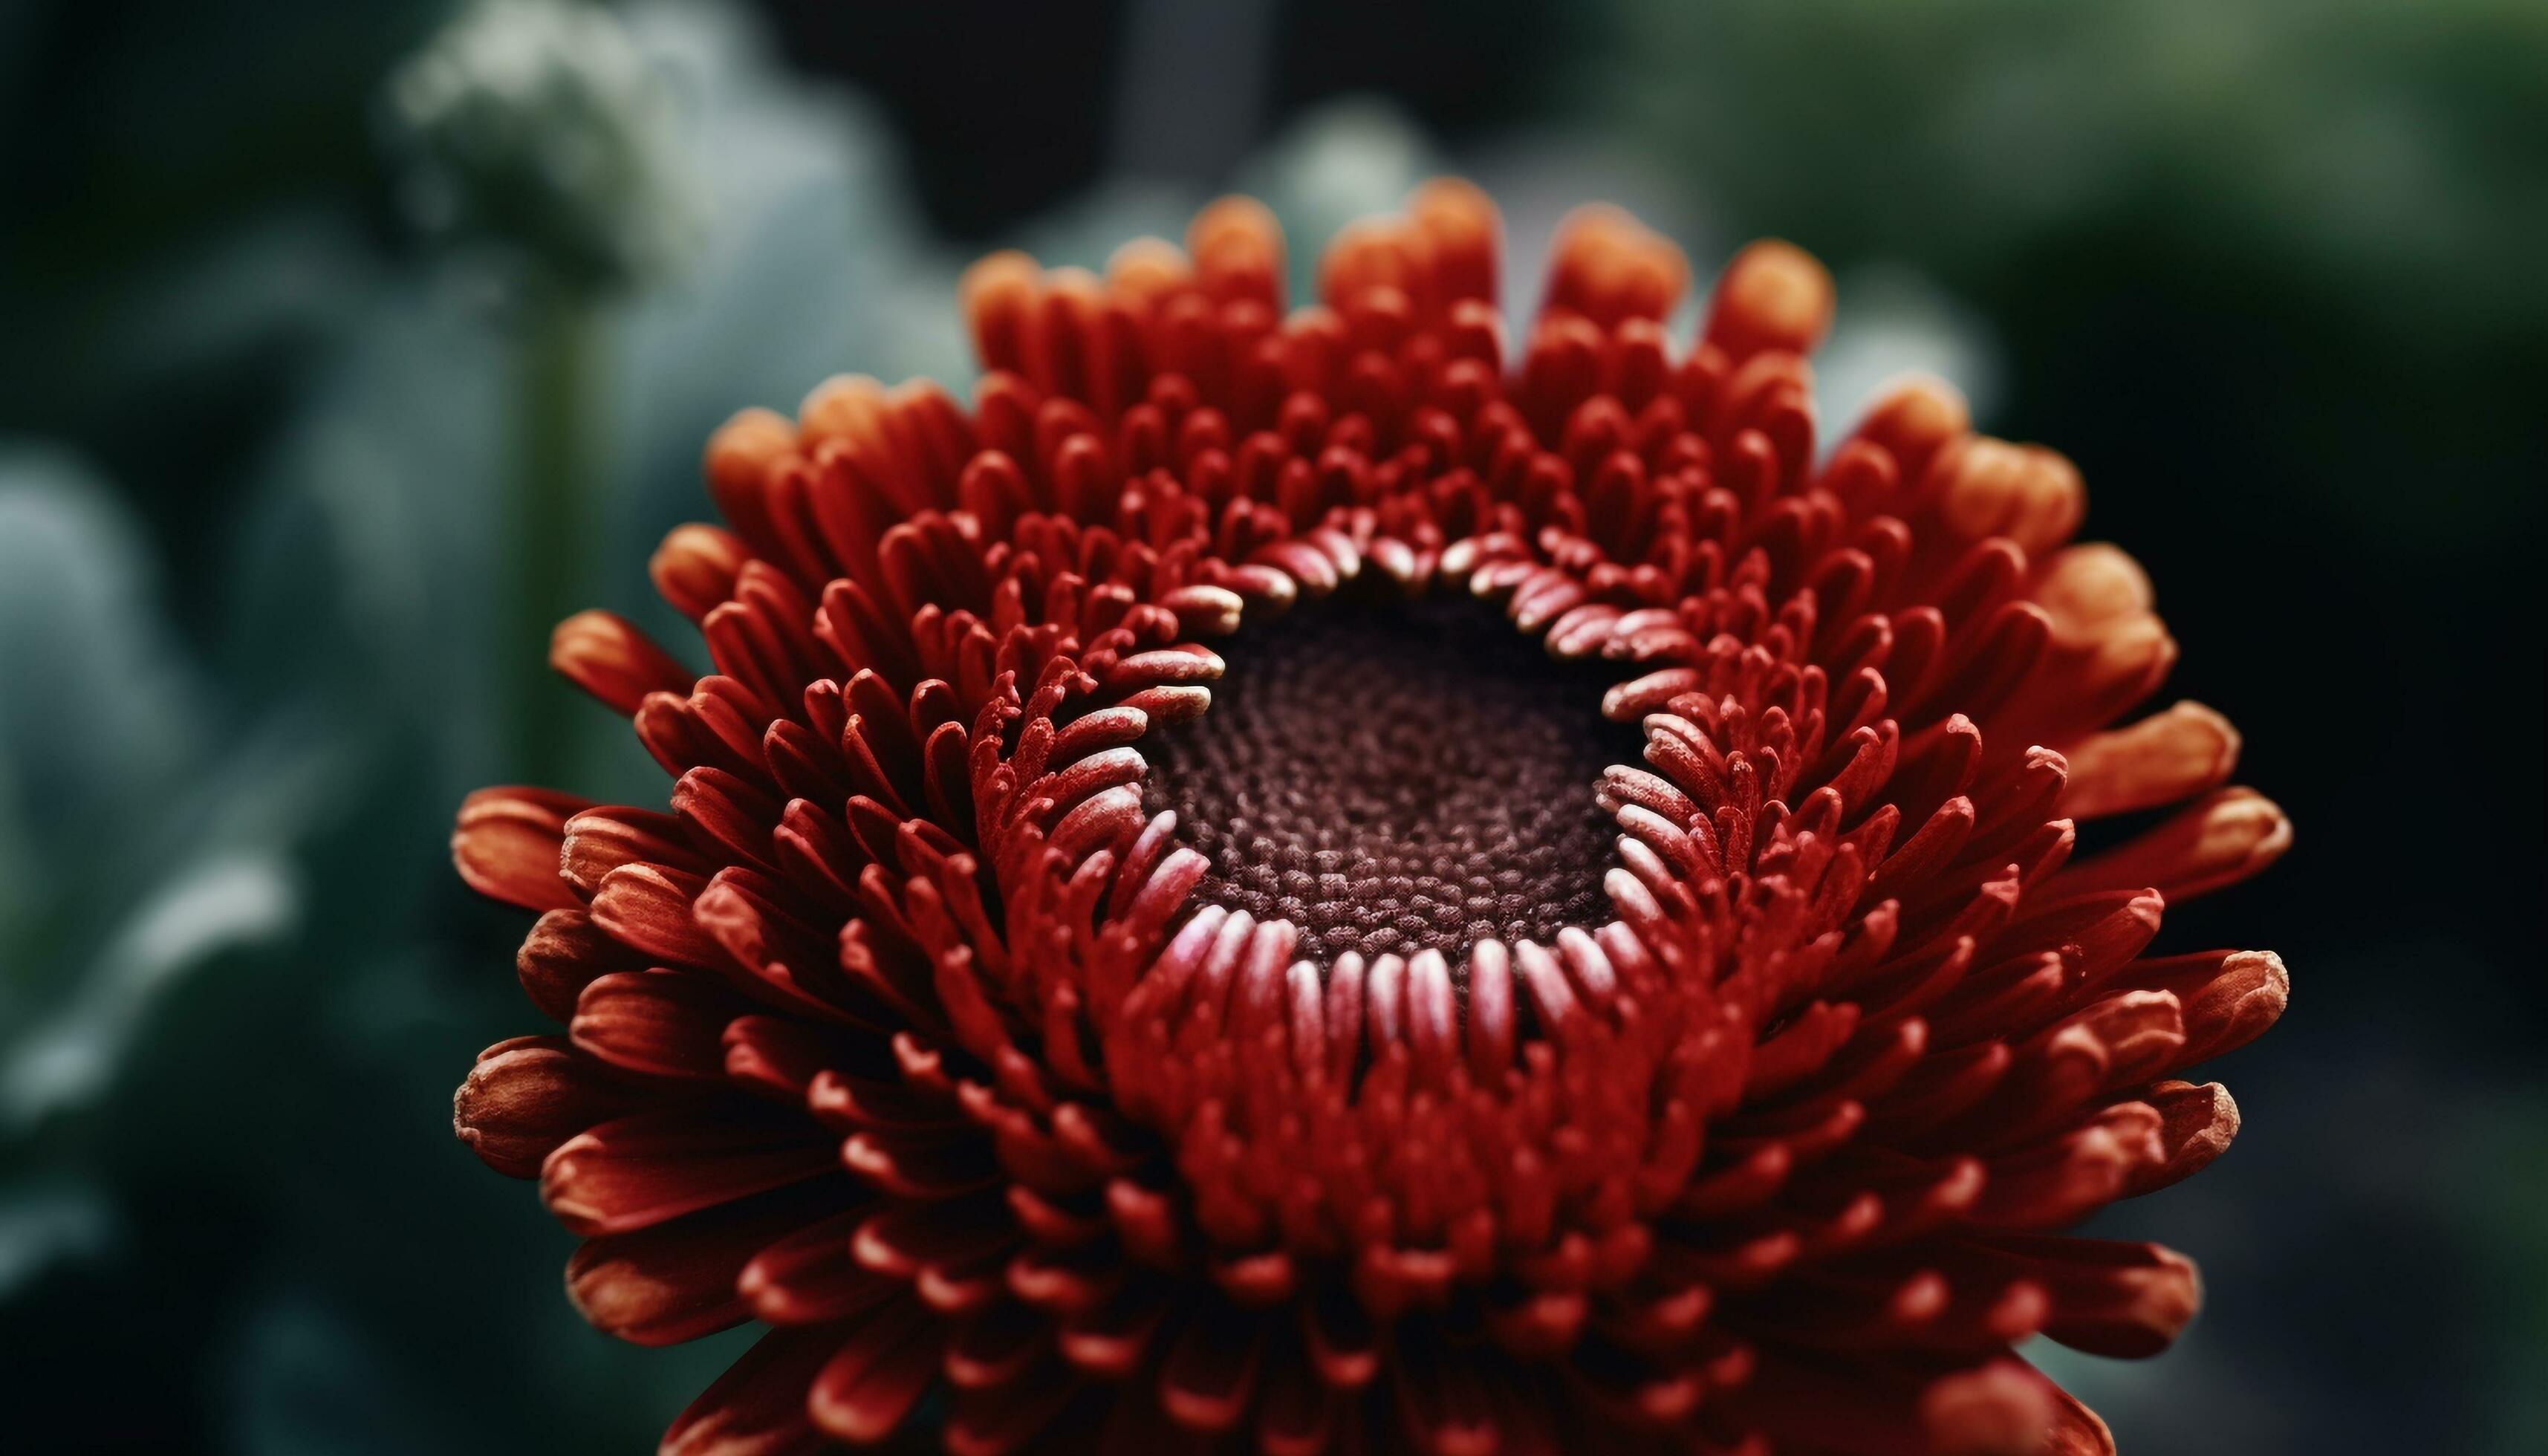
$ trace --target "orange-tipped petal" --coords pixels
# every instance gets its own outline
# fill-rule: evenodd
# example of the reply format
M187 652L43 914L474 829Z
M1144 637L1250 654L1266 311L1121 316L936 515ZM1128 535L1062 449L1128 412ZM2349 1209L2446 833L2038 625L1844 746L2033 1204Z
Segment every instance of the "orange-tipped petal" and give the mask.
M1629 318L1660 319L1669 314L1687 288L1690 270L1682 250L1616 207L1592 206L1577 210L1560 224L1551 261L1546 308L1578 315L1604 328Z
M1192 221L1187 237L1187 253L1193 260L1196 276L1208 296L1218 302L1248 300L1279 310L1282 304L1285 251L1282 231L1271 211L1253 199L1233 195L1208 206Z
M1701 337L1737 361L1771 350L1806 355L1816 348L1828 331L1833 315L1834 289L1830 274L1817 259L1794 245L1774 238L1747 245L1726 267L1717 283Z
M2061 812L2082 819L2127 813L2174 802L2224 782L2235 767L2241 740L2235 729L2219 712L2188 700L2123 728L2097 733L2063 748L2070 772L2060 803Z
M451 843L454 861L463 880L479 893L535 911L573 907L582 903L562 874L562 850L567 820L592 805L591 801L557 791L521 786L479 789L465 799L457 817Z
M2078 472L2064 456L2040 446L2020 445L1975 435L1931 468L1945 472L1933 488L1937 509L1947 529L1964 541L2006 536L2031 556L2039 556L2070 538L2085 513L2085 490Z
M551 636L550 663L556 672L616 712L633 715L651 692L687 692L697 677L625 618L606 611L588 609L560 623Z
M737 412L712 434L704 453L704 473L721 501L728 493L758 490L773 466L795 452L798 441L796 426L784 416L769 409L751 408Z
M2249 788L2233 787L2217 790L2137 839L2104 854L2074 864L2057 880L2064 890L2083 891L2153 886L2171 899L2188 898L2236 883L2264 869L2290 848L2293 835L2291 823L2276 804Z

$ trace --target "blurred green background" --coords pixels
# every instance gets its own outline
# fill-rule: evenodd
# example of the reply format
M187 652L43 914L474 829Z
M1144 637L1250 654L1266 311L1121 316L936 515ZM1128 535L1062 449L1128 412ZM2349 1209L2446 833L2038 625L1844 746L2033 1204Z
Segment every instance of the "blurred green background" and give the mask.
M1684 241L1703 275L1748 236L1785 234L1834 263L1843 312L1817 387L1841 412L1906 366L1959 378L1989 429L2067 450L2091 482L2091 528L2143 558L2186 654L2169 690L2222 707L2248 735L2244 773L2298 821L2298 848L2264 880L2170 913L2167 944L2270 946L2293 965L2296 998L2281 1029L2219 1066L2247 1116L2240 1144L2203 1179L2099 1222L2199 1255L2210 1307L2172 1353L2133 1366L2042 1354L2140 1454L2548 1450L2548 991L2540 973L2543 486L2548 486L2548 8L2512 0L1784 3L1253 0L846 6L796 0L454 15L444 1L20 0L0 8L0 1419L6 1450L641 1452L735 1343L639 1352L588 1331L559 1293L568 1236L449 1138L448 1093L479 1046L534 1026L509 970L521 917L472 900L446 867L448 816L468 787L536 774L599 797L660 798L661 778L623 727L539 672L546 617L603 603L677 637L642 569L665 528L704 513L697 449L734 407L788 404L832 371L969 379L951 291L962 263L997 242L1083 264L1232 185L1269 197L1308 266L1317 238L1442 167L1476 176L1506 208L1516 305L1530 302L1549 225L1575 202L1618 200Z

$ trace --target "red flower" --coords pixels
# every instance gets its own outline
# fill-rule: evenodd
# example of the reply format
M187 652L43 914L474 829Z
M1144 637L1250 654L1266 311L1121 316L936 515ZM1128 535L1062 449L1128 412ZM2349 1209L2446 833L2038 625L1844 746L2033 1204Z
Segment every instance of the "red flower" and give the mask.
M471 797L454 844L470 883L542 915L519 956L523 986L567 1031L491 1047L457 1095L460 1135L586 1238L569 1291L598 1327L652 1344L758 1320L771 1331L675 1423L667 1452L764 1452L907 1435L953 1449L1849 1452L2108 1450L2103 1424L2009 1351L2036 1332L2114 1356L2162 1348L2196 1307L2193 1268L2172 1251L2049 1232L2198 1170L2236 1131L2228 1093L2175 1076L2271 1023L2287 992L2281 964L2257 952L2141 958L2164 903L2252 873L2288 840L2278 810L2226 780L2237 738L2216 713L2186 703L2116 729L2174 657L2138 567L2112 547L2066 545L2083 509L2078 475L2056 454L1978 437L1941 387L1905 387L1818 459L1802 358L1827 326L1829 280L1797 249L1764 242L1732 262L1690 348L1660 325L1687 280L1681 254L1619 213L1580 214L1560 241L1546 308L1513 357L1494 308L1499 223L1475 190L1446 182L1328 248L1319 305L1283 314L1281 239L1261 207L1232 199L1198 218L1185 250L1134 243L1099 277L994 256L963 289L987 375L969 411L932 385L831 381L790 421L747 410L710 443L709 484L730 528L680 528L653 561L663 594L700 624L716 673L704 679L601 612L561 626L552 661L615 709L677 779L669 814L506 787ZM2073 864L2074 821L2180 805L2152 828Z

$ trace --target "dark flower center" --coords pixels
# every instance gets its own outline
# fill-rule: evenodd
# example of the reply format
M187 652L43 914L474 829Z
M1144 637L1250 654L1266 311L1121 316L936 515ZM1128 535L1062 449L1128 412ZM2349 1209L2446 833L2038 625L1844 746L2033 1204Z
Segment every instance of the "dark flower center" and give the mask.
M1413 602L1326 601L1242 632L1221 648L1229 667L1201 719L1147 735L1149 809L1176 809L1184 837L1212 863L1199 898L1300 927L1303 954L1316 958L1438 950L1459 963L1466 949L1485 938L1548 940L1568 925L1594 927L1612 918L1600 882L1613 860L1611 819L1594 804L1594 784L1605 766L1636 761L1638 735L1598 716L1599 694L1614 673L1550 659L1540 642L1473 603L1438 594Z

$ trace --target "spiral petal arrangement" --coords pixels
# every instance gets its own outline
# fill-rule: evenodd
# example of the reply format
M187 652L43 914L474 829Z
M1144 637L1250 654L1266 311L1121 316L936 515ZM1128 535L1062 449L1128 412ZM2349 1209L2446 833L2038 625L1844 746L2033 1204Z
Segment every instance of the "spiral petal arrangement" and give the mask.
M555 667L622 714L675 780L668 813L505 786L463 806L454 853L470 885L540 915L518 956L523 989L564 1031L490 1047L457 1094L459 1135L582 1237L568 1291L598 1328L653 1345L757 1320L769 1331L666 1435L671 1456L903 1442L955 1451L1969 1453L2112 1450L2100 1420L2010 1350L2037 1333L2108 1356L2162 1349L2196 1309L2194 1267L2169 1249L2060 1234L2091 1212L2198 1171L2237 1131L2229 1093L2181 1074L2273 1022L2288 984L2270 953L2144 956L2166 903L2254 873L2290 837L2275 806L2229 780L2237 735L2190 702L2129 721L2176 651L2130 557L2079 543L2081 479L2059 455L1978 436L1944 386L1907 385L1820 449L1803 362L1830 321L1829 277L1793 246L1761 242L1733 259L1686 345L1663 325L1690 278L1681 252L1614 210L1577 214L1559 237L1543 310L1515 349L1496 309L1501 224L1475 188L1442 181L1328 246L1316 304L1285 312L1283 242L1265 209L1233 198L1199 215L1184 245L1131 243L1100 276L994 255L966 276L961 301L986 373L968 409L931 383L827 382L789 418L750 410L710 441L705 470L724 523L676 529L652 561L662 594L698 626L714 671L702 678L618 616L587 612L558 628ZM2074 862L2076 823L2140 818Z

